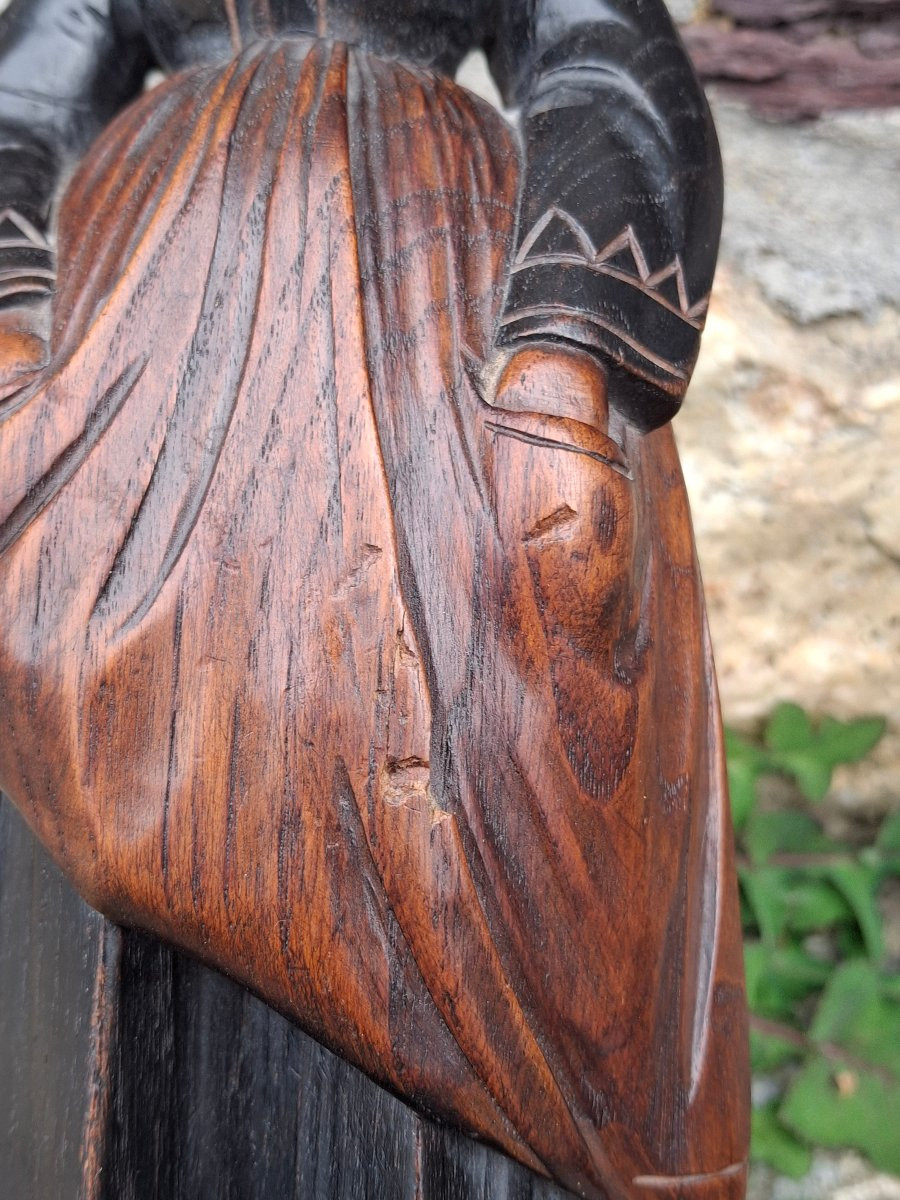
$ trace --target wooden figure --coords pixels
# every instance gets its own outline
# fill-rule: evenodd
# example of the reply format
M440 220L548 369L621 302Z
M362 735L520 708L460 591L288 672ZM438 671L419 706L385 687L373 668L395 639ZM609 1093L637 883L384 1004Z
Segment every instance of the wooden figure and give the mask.
M595 1199L743 1196L747 1133L747 1050L739 923L714 676L686 499L670 427L696 356L718 244L722 179L709 112L660 0L317 0L15 0L0 23L0 784L81 896L118 926L149 933L229 975L421 1114L490 1145L555 1186ZM215 1193L162 1181L163 1143L134 1179L114 1152L143 1010L126 996L129 967L154 944L82 915L94 973L91 1011L115 1031L118 1060L96 1030L80 1177L90 1195L230 1194L239 1171ZM521 132L451 79L465 52L484 46L507 105L519 107ZM409 1196L500 1196L501 1155L473 1175L431 1185L419 1144ZM300 1196L389 1195L385 1164L371 1163L371 1192L294 1183ZM289 1057L261 1047L248 1059L252 1092ZM359 1115L376 1111L376 1089L354 1086ZM147 1088L146 1121L159 1121L166 1095ZM170 78L141 96L142 77L154 65Z

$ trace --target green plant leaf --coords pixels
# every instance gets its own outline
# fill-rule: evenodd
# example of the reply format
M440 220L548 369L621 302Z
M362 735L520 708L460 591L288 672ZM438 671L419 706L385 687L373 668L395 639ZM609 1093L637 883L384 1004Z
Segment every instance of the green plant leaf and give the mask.
M763 737L769 760L764 769L776 769L793 777L804 796L812 802L820 801L828 793L834 768L839 764L856 762L863 758L882 737L887 724L881 717L866 717L844 722L825 716L814 729L807 713L796 704L782 703L775 708L766 726Z
M885 995L884 979L871 964L862 959L843 964L832 974L818 1006L810 1030L810 1037L819 1042L839 1046L864 1061L894 1074L900 1103L900 1004ZM900 1130L900 1120L895 1127Z
M802 999L812 991L822 988L833 972L833 966L809 955L800 945L788 944L776 948L770 952L768 966L770 973L783 981L783 985L789 988L798 999Z
M812 993L821 989L833 971L832 966L812 958L801 947L794 945L774 946L763 941L752 941L745 944L745 967L748 1003L752 1011L762 1017L788 1023L795 1019L798 1004Z
M833 931L835 938L839 959L843 961L853 961L866 958L866 948L856 920L850 924L834 927Z
M753 1010L758 1010L758 997L760 985L765 976L768 953L767 949L760 941L745 941L744 948L744 961L746 993L749 1007Z
M763 864L774 853L827 853L841 851L841 847L832 842L822 834L819 824L810 816L797 810L789 809L767 812L754 812L748 820L743 833L742 842L754 863Z
M768 754L745 736L726 726L724 730L724 742L726 757L729 763L744 763L758 773L772 769Z
M740 832L754 809L757 797L756 786L759 772L745 760L728 760L728 781L732 820L736 832Z
M830 789L833 769L831 764L818 758L813 754L790 753L779 756L778 764L781 769L793 777L799 789L805 798L811 802L816 803L824 799Z
M814 1143L830 1147L848 1146L858 1149L883 1170L900 1173L900 1043L900 1005L886 993L883 979L870 963L860 960L841 965L828 982L812 1022L809 1037L822 1047L822 1053L812 1055L793 1082L779 1110L780 1118L795 1132Z
M811 1056L792 1084L778 1113L791 1129L814 1143L830 1147L850 1146L858 1149L883 1170L900 1173L900 1044L900 1005L885 993L884 980L870 963L860 960L843 964L831 977L814 1016L809 1037L823 1047L823 1053Z
M861 1071L815 1055L799 1072L778 1111L781 1121L793 1132L812 1143L830 1148L851 1147L863 1152L879 1170L900 1174L900 1087L887 1081L873 1071Z
M875 843L876 847L886 855L892 858L896 855L900 855L900 811L887 817L882 823Z
M786 881L788 873L781 869L760 867L753 869L739 868L739 880L743 893L754 914L763 942L772 946L778 942L787 924L788 912L786 897Z
M770 1074L788 1063L803 1057L803 1053L796 1045L768 1032L763 1032L750 1028L750 1055L753 1074Z
M832 765L858 762L867 755L881 739L886 729L886 720L881 717L866 717L844 722L825 716L817 729L817 741Z
M753 1161L767 1164L781 1174L798 1179L808 1173L811 1165L811 1151L808 1147L781 1124L777 1112L777 1102L753 1110L751 1114L751 1157Z
M881 914L877 900L877 892L882 873L880 867L853 862L829 867L827 871L828 877L850 906L858 924L869 958L877 965L883 960L885 949Z
M799 810L759 811L759 777L777 772L791 777L807 800L820 801L828 791L835 766L861 760L882 737L886 723L879 717L843 722L827 716L816 724L796 704L780 704L765 725L762 747L733 732L726 732L726 747L738 843L748 1002L755 1017L751 1030L751 1060L754 1071L766 1074L787 1070L791 1081L784 1099L753 1111L752 1157L796 1178L808 1171L812 1145L856 1148L884 1170L900 1172L900 975L886 976L877 970L884 956L883 920L877 896L883 879L900 872L900 813L885 819L875 843L859 851L829 840L816 820ZM826 934L826 962L805 951L804 940L814 933Z
M739 899L741 923L745 936L753 936L759 932L755 914L746 896L742 886L739 890Z
M814 741L814 735L808 715L801 707L793 703L784 702L777 705L768 719L763 736L764 744L771 750L788 752L809 747Z
M846 899L837 888L825 880L817 878L810 872L798 872L793 874L786 887L785 902L787 929L793 933L803 935L827 929L837 924L854 920L854 911Z

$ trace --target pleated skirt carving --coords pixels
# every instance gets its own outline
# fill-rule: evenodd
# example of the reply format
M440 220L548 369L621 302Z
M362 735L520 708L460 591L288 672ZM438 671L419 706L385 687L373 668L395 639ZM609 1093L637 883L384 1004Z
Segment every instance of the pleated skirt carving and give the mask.
M627 472L556 438L541 413L504 421L482 396L514 239L520 167L514 137L499 115L449 81L327 42L291 41L254 46L229 65L191 69L146 95L103 134L73 179L62 204L51 364L0 406L0 604L0 782L85 896L114 919L153 931L235 975L329 1046L427 1113L452 1121L585 1196L739 1195L742 1172L743 991L717 708L687 506L670 431L626 436Z

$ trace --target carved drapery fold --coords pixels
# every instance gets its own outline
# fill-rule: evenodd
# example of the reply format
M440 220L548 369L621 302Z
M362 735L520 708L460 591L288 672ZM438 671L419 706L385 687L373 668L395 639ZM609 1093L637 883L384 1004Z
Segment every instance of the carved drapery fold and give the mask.
M257 44L228 66L198 68L163 85L116 120L82 164L62 202L51 364L0 408L4 485L0 503L0 688L28 699L1 712L0 782L86 897L117 920L153 931L232 973L378 1081L588 1197L670 1197L715 1184L719 1197L739 1197L744 1176L746 1051L739 932L715 690L686 502L670 431L620 433L542 411L504 411L483 387L514 253L520 163L502 118L446 80L330 43Z

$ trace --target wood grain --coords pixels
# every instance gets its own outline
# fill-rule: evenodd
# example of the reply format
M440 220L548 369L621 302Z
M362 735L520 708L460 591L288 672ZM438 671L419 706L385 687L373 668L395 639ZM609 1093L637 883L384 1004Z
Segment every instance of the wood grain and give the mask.
M740 940L716 693L687 504L670 428L642 436L607 407L604 382L575 353L547 344L530 361L494 351L516 229L520 167L510 131L495 113L446 80L331 43L257 44L228 66L179 75L117 119L87 157L63 201L50 363L32 383L13 380L0 409L1 690L0 783L85 898L116 921L152 932L231 974L379 1083L585 1197L742 1196L747 1133L747 1052Z

